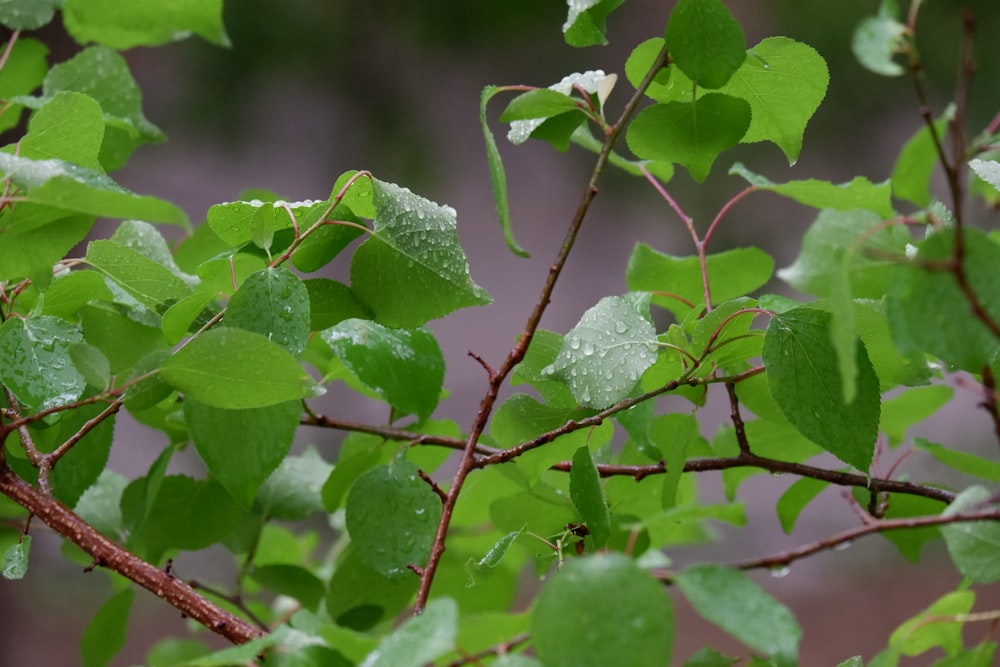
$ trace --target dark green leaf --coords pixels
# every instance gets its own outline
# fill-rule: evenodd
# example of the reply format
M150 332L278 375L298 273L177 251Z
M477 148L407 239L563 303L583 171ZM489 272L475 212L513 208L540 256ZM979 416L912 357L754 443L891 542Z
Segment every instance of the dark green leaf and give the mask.
M976 583L986 584L1000 580L1000 524L994 521L980 521L976 522L957 522L942 526L940 530L943 536L953 563L962 574ZM943 516L952 516L972 513L990 508L989 504L993 494L983 487L973 486L962 492L943 512Z
M738 658L733 658L725 656L715 650L707 648L702 648L693 655L684 663L684 667L730 667L741 660Z
M79 43L98 42L118 50L123 50L138 46L156 46L188 37L193 33L212 43L228 47L229 41L222 24L222 0L175 0L169 3L134 3L111 0L66 0L63 6L64 20L68 30Z
M286 456L291 446L302 411L300 401L290 401L266 407L236 410L213 407L194 400L185 400L184 413L191 437L199 454L209 471L245 509L250 507L260 487Z
M697 613L757 651L775 659L778 665L790 667L797 664L799 642L803 632L791 612L742 572L728 567L707 564L690 566L677 574L675 581Z
M255 582L268 589L277 593L289 596L299 601L305 608L315 611L325 592L325 587L321 579L304 567L286 564L273 564L253 568L249 575Z
M382 641L374 651L368 655L360 667L421 667L436 660L453 649L458 626L458 608L454 601L448 598L439 598L429 602L421 614L408 620Z
M671 603L661 584L623 554L607 553L572 559L546 584L536 599L532 614L531 633L536 654L546 667L602 667L617 664L626 656L630 667L661 667L669 662L674 640L674 616Z
M420 478L418 468L405 460L398 459L387 465L378 467L363 474L355 482L348 496L346 507L346 522L354 547L368 565L384 576L406 575L408 565L423 566L430 552L441 512L441 500L426 482Z
M508 248L517 255L527 257L528 253L519 246L514 238L510 217L508 192L506 174L495 139L489 127L486 115L486 108L489 100L503 89L495 86L487 86L482 91L480 101L480 121L485 141L494 202L499 220Z
M643 110L629 126L626 137L629 148L638 157L651 160L678 163L686 167L693 178L700 182L706 178L716 158L723 152L739 143L749 129L751 118L751 107L744 99L720 93L709 93L691 102L671 102L654 105Z
M566 43L575 47L581 47L607 44L606 34L606 17L625 0L567 0L568 8L568 14L562 28Z
M313 380L287 351L265 337L245 330L227 327L216 327L195 337L170 358L161 369L163 379L188 397L214 407L237 409L269 406L292 400L315 396L316 390Z
M392 329L369 320L347 319L322 332L322 336L346 366L362 383L404 414L416 413L421 420L427 418L433 411L439 399L444 377L445 363L436 340L431 332L423 327L415 329Z
M83 492L96 482L107 464L114 434L115 418L112 414L95 426L68 451L62 457L52 471L50 479L55 496L62 502L71 507L75 505ZM42 446L39 442L35 442L42 450L49 451L67 441L83 428L89 420L95 419L107 406L99 403L82 406L63 416L58 425L50 428L54 431L54 440L52 446Z
M371 314L359 301L350 287L339 282L325 278L316 278L303 281L307 289L310 307L310 331L321 331L329 328L344 320L352 318L371 319Z
M507 137L510 142L516 145L522 144L532 137L548 140L560 150L564 150L574 129L586 118L582 113L567 112L562 113L549 119L539 118L512 121ZM592 95L597 94L603 85L607 87L608 76L601 70L594 70L581 73L573 73L564 77L558 82L548 87L548 90L568 97L581 89Z
M702 88L717 89L725 85L746 59L746 45L742 28L720 0L680 0L671 13L666 30L666 43L673 61L689 78Z
M124 645L127 634L129 616L135 593L134 589L128 588L117 593L105 602L88 625L81 640L80 649L83 667L103 667L111 662Z
M264 225L272 232L293 228L293 217L300 220L316 215L326 209L329 205L327 201L308 200L296 202L288 202L281 200L272 202L254 199L247 201L240 201L217 204L211 207L206 214L206 223L219 238L234 247L253 242L255 234Z
M549 89L538 89L521 94L512 100L498 119L502 122L541 118L547 118L577 109L578 102L568 95Z
M459 244L456 229L456 214L453 208L438 205L398 186L372 179L376 212L373 232L354 254L351 266L351 284L360 300L374 312L379 323L393 327L416 327L463 307L489 304L492 300L488 293L472 281L464 252Z
M283 520L300 520L323 509L321 492L324 484L331 474L332 466L320 457L316 450L310 447L300 455L286 457L272 475L265 481L257 497L257 506L261 512L270 517Z
M69 352L72 347L83 342L83 337L79 330L57 317L41 316L26 319L10 318L0 326L0 379L25 406L39 410L71 403L81 396L86 386L86 381L73 363Z
M327 613L342 627L362 631L368 630L380 623L393 619L408 605L419 584L418 578L414 576L384 576L369 566L367 558L358 555L355 548L351 547L348 552L338 563L330 582L326 600Z
M867 471L872 460L880 413L880 396L877 376L863 344L857 346L857 393L853 401L845 403L837 356L830 339L830 314L813 309L799 308L774 317L769 325L762 350L762 358L767 369L770 393L787 419L804 435L841 459L862 471Z
M49 49L42 43L36 40L22 35L9 51L5 65L0 72L0 98L8 101L9 106L0 119L0 134L15 126L20 122L22 106L13 102L12 98L30 93L40 85L47 71L46 59ZM24 0L33 4L35 0ZM4 19L0 19L0 23L4 23Z
M59 276L54 280L45 293L41 314L60 317L71 322L76 322L76 314L82 306L92 301L110 301L112 297L111 292L107 287L101 274L95 271L87 270L78 270ZM2 264L2 251L0 251L0 264Z
M960 369L977 372L994 359L1000 346L1000 342L980 320L971 315L970 303L950 271L926 269L916 263L899 266L886 295L886 310L893 337L900 350L905 353L929 353ZM996 268L1000 263L1000 247L980 231L965 227L964 234L964 273L969 286L988 316L995 322L1000 321L1000 284ZM915 262L940 262L950 260L954 253L954 236L952 230L946 229L928 236L919 246Z
M882 532L883 537L893 544L904 558L913 563L919 562L924 545L941 540L940 530L934 526L904 530ZM901 519L939 514L945 505L940 501L913 495L895 494L892 498L885 513L885 519ZM863 506L869 502L870 496L867 490L855 489L855 499Z
M310 330L310 305L308 291L302 281L287 269L279 267L262 270L250 275L232 296L226 310L225 325L259 333L279 345L297 358L304 350Z
M578 323L564 338L560 352L552 364L541 370L542 375L563 380L581 406L600 409L619 401L630 393L642 374L655 362L657 350L656 332L648 317L648 296L645 306L637 307L624 298L615 296L604 298L585 312Z
M211 652L208 646L200 641L188 639L180 639L168 638L158 642L151 648L146 656L146 667L172 667L179 663L203 656Z
M625 74L629 81L634 87L638 87L652 66L664 46L664 39L659 37L646 40L633 49L625 65ZM646 91L646 95L660 102L670 101L667 92L669 82L677 70L668 67L660 70L656 75ZM692 94L692 89L688 88L688 95Z
M111 372L116 374L129 371L141 359L153 351L167 350L168 346L162 332L158 329L141 324L123 314L109 304L85 305L80 311L81 324L86 340L100 350L108 360Z
M18 580L23 579L27 571L29 560L31 540L31 535L23 535L20 540L6 549L0 562L0 575L9 580Z
M316 271L326 266L346 247L355 239L364 233L360 225L362 221L343 206L338 206L327 218L356 223L352 225L344 224L325 224L314 231L302 241L293 254L292 261L296 268L306 273Z
M570 475L570 495L584 523L589 530L594 550L602 548L610 536L610 515L601 480L588 447L584 446L579 448L572 457L573 466Z

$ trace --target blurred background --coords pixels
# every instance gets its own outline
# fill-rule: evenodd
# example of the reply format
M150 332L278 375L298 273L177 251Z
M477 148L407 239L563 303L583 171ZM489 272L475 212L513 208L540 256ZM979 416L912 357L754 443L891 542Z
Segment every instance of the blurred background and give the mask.
M610 46L575 50L561 41L566 3L555 0L382 0L339 2L241 0L225 4L225 22L233 47L224 50L196 40L124 53L144 94L145 115L169 136L166 144L141 148L114 178L131 189L175 201L198 223L212 204L236 199L246 187L268 188L289 200L326 198L337 176L349 169L364 169L455 209L474 279L494 295L494 306L464 310L432 324L448 362L446 386L452 393L438 412L467 428L487 381L468 351L499 364L522 326L586 184L594 157L574 147L564 155L539 142L513 147L502 138L507 129L495 122L504 101L495 100L490 117L507 166L515 235L532 258L520 259L506 250L495 215L478 116L479 93L488 84L550 85L568 73L596 69L621 73L629 51L639 42L662 33L673 1L629 0L609 19ZM909 79L880 78L859 67L849 49L854 25L878 9L876 0L804 3L799 0L735 0L728 3L746 31L748 45L778 34L812 45L829 63L831 83L824 103L808 126L801 158L792 168L774 145L742 146L721 157L705 184L696 186L681 170L667 188L703 231L723 203L745 185L725 172L737 160L776 181L814 177L842 182L861 174L876 182L887 179L900 146L922 123ZM905 562L888 542L874 536L844 552L822 554L794 565L787 577L758 580L796 612L804 628L801 665L833 665L859 652L867 658L884 646L892 629L960 581L939 544L928 549L919 567ZM675 255L694 253L681 222L645 182L609 170L542 326L563 333L600 297L625 292L624 266L638 240ZM31 567L24 581L0 583L0 666L79 664L77 638L111 590L104 575L85 575L58 555L59 540L36 525ZM1000 5L994 0L938 1L922 8L920 41L936 115L950 97L956 74L961 10L967 6L977 18L979 71L973 83L968 128L974 136L1000 108ZM705 557L726 561L778 552L857 524L839 489L830 489L803 513L795 536L781 534L772 506L787 485L760 476L746 483L741 493L748 503L749 529L721 531L722 543L671 555L680 564ZM741 202L725 219L710 250L755 244L773 255L779 268L791 263L813 212L767 194L757 194ZM959 387L947 418L921 426L918 434L975 451L996 452L989 422L973 389ZM183 632L184 620L151 595L137 596L127 646L113 665L140 664L156 637ZM123 418L119 420L111 467L130 477L142 476L165 442ZM677 661L708 642L743 655L744 650L679 606ZM347 403L333 390L320 408L337 417L368 421L385 420L382 406ZM38 36L52 47L52 63L70 57L78 48L54 23ZM727 417L718 395L698 414L708 438ZM331 460L339 434L303 430L300 445L314 444ZM622 76L607 105L614 118L632 90ZM1000 608L1000 593L983 589L979 608ZM922 462L914 456L899 470L920 478ZM720 496L717 480L706 477L704 496ZM334 263L332 277L346 276L347 258ZM192 562L212 572L214 553ZM969 212L986 225L989 212L974 206Z

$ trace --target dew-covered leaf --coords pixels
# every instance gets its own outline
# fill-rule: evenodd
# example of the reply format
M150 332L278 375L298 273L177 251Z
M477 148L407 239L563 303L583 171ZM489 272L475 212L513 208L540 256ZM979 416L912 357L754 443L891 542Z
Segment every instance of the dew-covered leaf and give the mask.
M118 0L65 0L63 7L64 19L68 32L80 43L97 42L118 50L123 50L138 46L156 46L186 38L193 33L214 44L228 47L229 41L222 23L222 0L174 0L169 3L135 3Z
M254 200L229 202L212 205L206 214L206 223L219 238L235 248L254 241L259 247L264 247L260 237L262 228L268 229L272 233L293 227L292 217L301 220L317 215L328 207L328 202L323 200L309 200L290 202L282 200L270 201Z
M27 571L29 561L31 541L32 539L30 535L23 535L20 540L6 549L0 562L0 575L9 580L18 580L23 579Z
M471 280L467 259L456 234L456 214L453 208L436 204L396 185L372 179L375 213L374 228L370 236L355 252L351 266L352 286L360 300L373 311L379 323L392 327L416 327L463 307L485 305L491 302L489 294Z
M539 89L524 93L514 98L508 105L500 117L500 122L509 122L529 119L546 118L577 109L578 102L568 95L551 89Z
M22 404L33 409L40 410L73 402L81 396L86 386L86 380L73 363L70 351L72 347L83 342L83 336L79 330L64 320L50 316L26 318L10 318L0 326L0 379Z
M602 484L589 448L581 447L573 455L573 465L570 475L570 496L590 534L594 549L600 549L606 544L611 532L610 513Z
M795 164L801 150L804 131L808 122L824 99L829 81L829 73L825 61L812 47L785 37L771 37L762 41L750 49L746 58L721 92L743 99L751 105L751 123L742 139L743 144L770 140L781 149L790 163Z
M127 635L129 617L136 590L127 588L115 594L102 605L86 628L81 639L80 648L83 667L106 667L124 646Z
M458 607L451 598L438 598L429 602L421 614L409 619L382 641L376 649L368 655L359 667L421 667L437 659L453 650L458 628Z
M409 565L423 567L429 555L441 513L441 499L420 476L416 466L403 459L397 459L387 465L380 466L363 474L357 479L349 492L346 507L346 523L353 545L362 559L372 568L384 576L406 575Z
M661 667L669 662L673 646L675 627L672 604L662 585L625 555L618 553L603 553L567 561L562 569L546 583L535 602L531 622L531 634L537 656L546 667L601 667L617 664L626 656L630 667Z
M770 393L786 418L805 436L842 460L866 472L872 460L880 415L880 398L878 378L863 344L859 341L856 349L857 391L853 401L845 403L837 355L830 338L831 315L822 311L808 308L799 308L773 317L765 335L762 356L766 368Z
M977 522L959 522L943 525L940 529L953 562L962 575L976 583L987 584L1000 580L1000 523L993 521L979 521ZM980 486L973 486L962 492L943 512L942 516L952 516L971 513L991 508L992 491Z
M237 409L269 406L291 400L317 396L317 386L292 355L275 343L256 333L229 327L217 327L203 333L193 339L170 358L162 367L161 374L165 381L188 397L214 407Z
M652 292L653 303L672 312L679 320L684 318L694 306L704 302L704 291L701 269L697 257L675 257L655 250L643 243L638 243L634 249L626 269L626 281L630 290ZM771 278L774 266L773 259L766 253L756 248L750 247L730 250L708 256L706 260L711 296L714 303L721 303L737 297L744 296L761 287Z
M666 41L673 63L701 88L718 89L725 85L746 59L746 46L742 28L720 0L680 0L671 12L666 31Z
M308 290L298 277L283 267L264 269L248 276L231 298L226 308L225 325L259 333L281 346L295 357L300 356L305 347L310 330L310 306Z
M165 267L133 249L110 240L99 240L88 243L86 262L112 280L140 303L157 312L162 312L175 302L190 295L192 290L185 282Z
M864 18L855 29L852 44L852 51L862 66L877 74L885 76L901 76L905 71L901 65L893 60L894 56L901 52L906 43L908 28L898 20L898 7L895 2L882 2L878 16L872 16Z
M286 456L291 446L302 411L300 401L290 401L265 407L240 409L228 409L213 407L191 399L184 401L184 414L191 438L199 455L214 478L219 481L240 505L247 509L251 506L259 488Z
M37 30L51 21L55 11L61 5L61 0L6 0L0 3L0 23L12 30Z
M582 47L607 44L606 31L606 17L625 0L566 0L568 8L567 18L563 25L562 29L566 43L575 47Z
M742 572L725 566L703 564L691 566L678 573L675 582L698 614L718 626L750 647L774 659L779 667L791 667L797 664L799 643L802 631L793 614Z
M46 101L31 117L27 134L22 138L18 153L21 157L36 159L60 159L98 172L102 170L98 158L104 133L104 122L99 104L92 98L82 93L62 91Z
M706 178L716 158L723 152L739 143L746 133L751 121L751 107L744 99L721 93L708 93L691 102L667 102L648 107L638 114L628 128L626 137L629 148L637 157L650 160L682 164L694 179L700 182Z
M1000 346L1000 342L980 320L970 315L971 307L969 301L950 271L924 269L918 264L906 264L897 268L886 295L886 312L895 343L903 353L931 354L960 369L977 372L994 359ZM995 270L1000 264L1000 247L981 231L965 227L963 266L967 282L987 314L995 322L1000 321L1000 274ZM954 235L950 229L934 233L921 242L915 259L919 262L949 261L954 255Z
M993 160L972 159L968 164L974 173L996 189L1000 191L1000 162Z
M574 407L577 403L565 384L544 374L544 369L554 362L562 346L563 336L540 328L535 332L524 358L511 375L511 385L516 386L527 383L533 387L550 407Z
M852 212L858 209L865 209L864 213L873 212L880 221L893 215L890 184L888 180L873 185L867 178L859 176L846 183L840 184L814 179L774 183L764 177L749 171L742 163L736 162L729 173L741 176L757 189L770 191L816 209L831 209L843 212Z
M599 409L604 408L629 395L641 375L655 362L657 349L656 331L648 318L648 304L644 309L619 296L604 298L585 312L578 323L565 337L560 351L554 362L543 370L543 374L562 380L569 388L581 406Z
M582 89L591 95L596 94L608 77L603 70L594 70L581 73L573 73L566 76L558 82L548 87L543 95L560 94L568 99L577 88ZM517 145L524 143L546 124L545 118L536 118L525 120L513 120L507 136L508 140ZM576 121L569 127L565 128L567 141L575 126L584 121L584 116L581 114L576 117Z
M392 329L369 320L347 319L322 332L322 336L346 366L366 386L403 413L416 414L422 419L427 418L433 411L439 399L444 377L445 363L437 342L432 333L425 327L413 329Z

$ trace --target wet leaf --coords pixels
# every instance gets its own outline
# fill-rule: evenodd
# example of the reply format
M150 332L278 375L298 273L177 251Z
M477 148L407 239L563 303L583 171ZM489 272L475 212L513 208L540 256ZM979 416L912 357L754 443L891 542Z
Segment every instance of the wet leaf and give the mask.
M73 362L70 350L76 345L83 343L83 337L80 331L62 319L50 316L30 318L10 318L0 326L0 379L26 407L38 410L71 403L81 396L86 386L86 381Z

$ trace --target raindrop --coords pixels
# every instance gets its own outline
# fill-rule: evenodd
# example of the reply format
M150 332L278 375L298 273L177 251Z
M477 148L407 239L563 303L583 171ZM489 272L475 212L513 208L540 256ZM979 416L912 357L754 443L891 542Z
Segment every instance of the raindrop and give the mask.
M849 548L852 544L852 540L847 540L836 545L832 548L836 551L843 551Z
M574 337L570 338L569 343L570 348L574 350L578 350L581 346L581 341L578 337Z
M786 565L780 566L772 567L770 571L771 576L777 578L781 578L786 577L790 572L790 568Z
M590 342L586 342L583 346L582 351L585 356L590 356L594 354L595 350L595 346Z
M615 323L615 329L616 333L621 334L625 334L630 329L626 323L620 321Z

